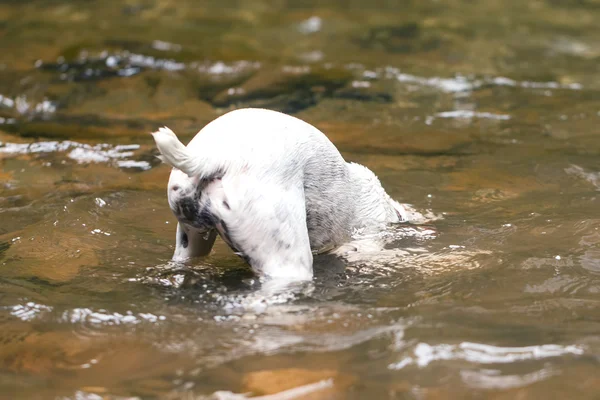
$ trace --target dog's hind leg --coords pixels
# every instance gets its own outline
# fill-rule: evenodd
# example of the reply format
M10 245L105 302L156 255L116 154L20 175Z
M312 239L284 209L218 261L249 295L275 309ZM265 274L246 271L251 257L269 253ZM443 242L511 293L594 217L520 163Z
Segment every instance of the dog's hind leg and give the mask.
M209 255L216 238L216 233L214 229L203 232L186 225L180 222L177 227L176 246L172 260L177 262L181 262L194 257Z
M301 185L282 185L269 183L248 177L237 177L229 179L223 178L221 198L211 198L218 218L215 222L215 227L224 240L238 255L246 260L257 274L264 277L290 281L300 281L313 279L312 256L306 221L304 191Z

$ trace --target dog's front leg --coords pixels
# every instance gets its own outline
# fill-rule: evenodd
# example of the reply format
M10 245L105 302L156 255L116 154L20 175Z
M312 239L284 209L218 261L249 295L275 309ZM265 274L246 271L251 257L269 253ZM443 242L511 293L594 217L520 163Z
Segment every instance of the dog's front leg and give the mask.
M207 232L203 232L181 223L178 223L176 241L176 248L172 259L177 262L181 262L194 257L209 255L213 245L217 234L214 229Z

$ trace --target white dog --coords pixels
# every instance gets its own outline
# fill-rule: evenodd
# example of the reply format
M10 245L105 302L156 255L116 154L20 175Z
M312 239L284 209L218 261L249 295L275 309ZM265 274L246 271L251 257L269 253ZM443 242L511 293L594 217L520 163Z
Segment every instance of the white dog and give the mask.
M346 162L336 148L323 133L311 125L291 116L265 109L240 109L221 116L204 127L186 147L169 128L162 128L153 134L162 160L173 167L168 184L168 202L178 221L174 261L209 254L216 236L215 230L229 246L250 265L259 276L292 280L311 280L313 275L313 255L332 250L349 241L354 229L379 228L384 224L405 221L407 214L403 207L389 197L374 174L364 166Z

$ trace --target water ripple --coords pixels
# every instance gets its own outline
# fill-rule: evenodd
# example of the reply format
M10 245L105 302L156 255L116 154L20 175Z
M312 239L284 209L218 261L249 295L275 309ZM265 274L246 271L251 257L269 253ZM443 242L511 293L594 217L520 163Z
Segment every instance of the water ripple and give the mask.
M400 82L416 84L423 86L431 87L447 93L456 93L469 92L487 86L501 86L522 88L529 89L554 89L577 90L583 89L582 85L578 83L570 83L564 84L557 82L518 81L505 77L484 77L480 79L459 75L450 78L432 77L425 77L417 76L401 72L398 68L392 67L387 67L377 72L376 76L390 78L394 78ZM367 72L366 78L374 75Z
M434 361L449 360L462 360L478 364L501 364L512 363L531 360L537 360L562 356L567 355L580 355L584 354L584 350L583 346L573 345L564 346L551 344L521 347L501 347L485 344L464 342L457 345L444 344L434 345L430 345L426 343L421 343L417 344L413 351L413 355L403 359L396 363L391 364L387 367L394 370L401 369L409 365L415 365L422 368L427 366Z
M140 149L140 145L136 144L121 145L99 144L93 145L71 141L42 141L44 142L20 143L0 142L0 154L14 156L27 154L48 153L64 153L68 151L67 158L71 159L81 164L96 163L106 163L113 162L118 166L122 168L132 168L144 170L151 169L151 164L147 161L130 159L136 155L135 151Z
M552 369L544 368L537 371L521 375L502 375L500 371L494 370L462 371L460 373L462 380L468 385L475 388L486 389L511 389L526 386L541 381L558 374L558 372Z

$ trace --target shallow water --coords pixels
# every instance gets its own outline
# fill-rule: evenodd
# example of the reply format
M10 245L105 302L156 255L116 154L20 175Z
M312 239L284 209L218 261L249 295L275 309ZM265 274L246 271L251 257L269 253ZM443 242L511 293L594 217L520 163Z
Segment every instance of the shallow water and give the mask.
M600 195L600 24L600 4L596 1L333 1L244 1L105 0L101 2L32 0L0 3L0 333L0 397L55 399L239 398L277 394L274 398L346 399L363 398L440 399L461 398L597 398L600 388L600 218L596 217ZM385 235L385 251L366 250L343 261L327 255L316 259L314 281L279 294L257 284L247 267L219 240L211 256L186 266L170 264L176 223L167 206L165 190L169 169L157 161L148 131L166 124L187 140L207 122L229 110L246 106L268 107L291 113L320 127L349 159L374 169L393 198L443 217L422 225L392 228Z

